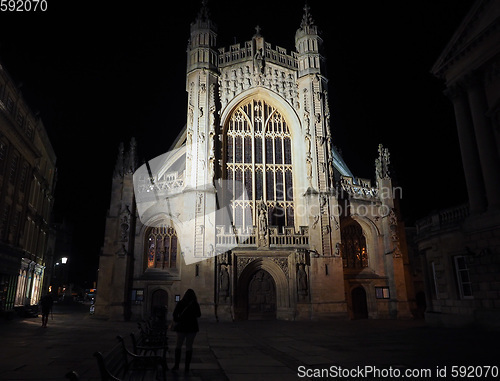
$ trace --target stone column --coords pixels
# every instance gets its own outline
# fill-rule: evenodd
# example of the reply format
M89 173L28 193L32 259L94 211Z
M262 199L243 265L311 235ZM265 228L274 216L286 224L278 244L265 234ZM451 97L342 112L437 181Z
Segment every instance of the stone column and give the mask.
M459 140L466 185L469 199L470 214L476 214L482 212L486 209L486 198L479 156L475 139L473 126L467 96L462 87L455 85L445 90L445 94L450 98L453 103Z
M483 176L489 210L500 208L500 162L495 142L496 142L490 121L486 114L488 107L482 79L479 73L475 73L468 81L469 88L468 89L469 102L479 155Z

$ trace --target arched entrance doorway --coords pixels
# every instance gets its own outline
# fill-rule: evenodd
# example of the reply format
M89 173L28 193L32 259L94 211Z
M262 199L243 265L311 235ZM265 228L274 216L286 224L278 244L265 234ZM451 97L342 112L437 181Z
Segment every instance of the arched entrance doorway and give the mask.
M168 295L166 291L161 289L158 289L152 293L151 300L151 316L157 319L161 320L165 320L167 311L168 299Z
M261 269L254 273L249 282L248 287L248 320L265 319L276 319L276 287L274 279L267 271Z
M358 286L351 291L352 305L353 319L361 319L368 318L368 312L366 294L365 290L362 286Z
M422 290L416 294L416 303L417 309L415 313L416 318L422 319L425 317L426 305L426 299L425 294Z

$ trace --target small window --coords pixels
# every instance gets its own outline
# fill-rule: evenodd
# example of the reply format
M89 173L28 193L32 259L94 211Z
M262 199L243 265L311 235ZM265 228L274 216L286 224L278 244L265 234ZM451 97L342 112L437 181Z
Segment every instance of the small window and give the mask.
M462 299L472 299L473 297L472 288L472 284L470 280L469 270L467 266L467 258L464 256L456 256L454 258L457 281L460 297Z
M389 287L375 287L376 298L379 299L389 299L390 297Z
M9 177L9 182L13 184L15 183L17 170L19 159L19 157L18 156L14 156L12 159L10 168Z
M7 143L3 142L5 141L0 141L0 168L4 166L3 165L7 157L7 152L8 148Z
M7 110L12 113L14 109L14 103L13 99L9 96L8 95L6 106Z
M18 112L16 117L16 121L19 126L23 126L25 117L24 116L21 112Z
M19 190L22 192L26 191L25 190L27 180L28 172L29 167L27 163L24 163L21 172L20 177Z
M26 130L26 134L29 139L33 139L34 134L34 130L33 126L29 121L27 124Z
M437 279L437 275L436 266L434 261L432 261L431 264L431 273L432 275L431 280L432 284L433 282L432 287L433 285L432 290L436 299L440 299L439 294L439 289Z

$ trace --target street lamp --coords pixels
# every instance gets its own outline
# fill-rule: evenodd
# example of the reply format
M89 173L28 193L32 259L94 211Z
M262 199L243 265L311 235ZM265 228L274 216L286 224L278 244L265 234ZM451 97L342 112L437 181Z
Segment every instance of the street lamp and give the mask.
M67 257L62 257L61 260L62 264L66 264L68 259Z

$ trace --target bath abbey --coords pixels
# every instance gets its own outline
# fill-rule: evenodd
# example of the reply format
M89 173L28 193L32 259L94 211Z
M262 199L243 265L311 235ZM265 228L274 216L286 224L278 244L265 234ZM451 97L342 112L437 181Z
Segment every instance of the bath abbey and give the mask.
M96 315L116 320L143 318L160 309L166 310L170 320L176 302L189 287L196 291L204 318L224 321L254 319L306 320L337 318L411 318L415 298L409 263L404 227L399 214L398 193L390 174L390 152L381 144L375 143L373 162L365 164L374 171L372 180L354 176L334 145L325 66L320 35L307 6L295 35L295 50L290 52L267 41L257 26L249 41L227 47L217 46L217 30L204 3L190 29L187 56L186 86L187 96L186 125L178 127L178 137L171 147L165 147L165 154L140 165L135 141L120 146L112 183L110 206L107 215L103 248L100 256Z

